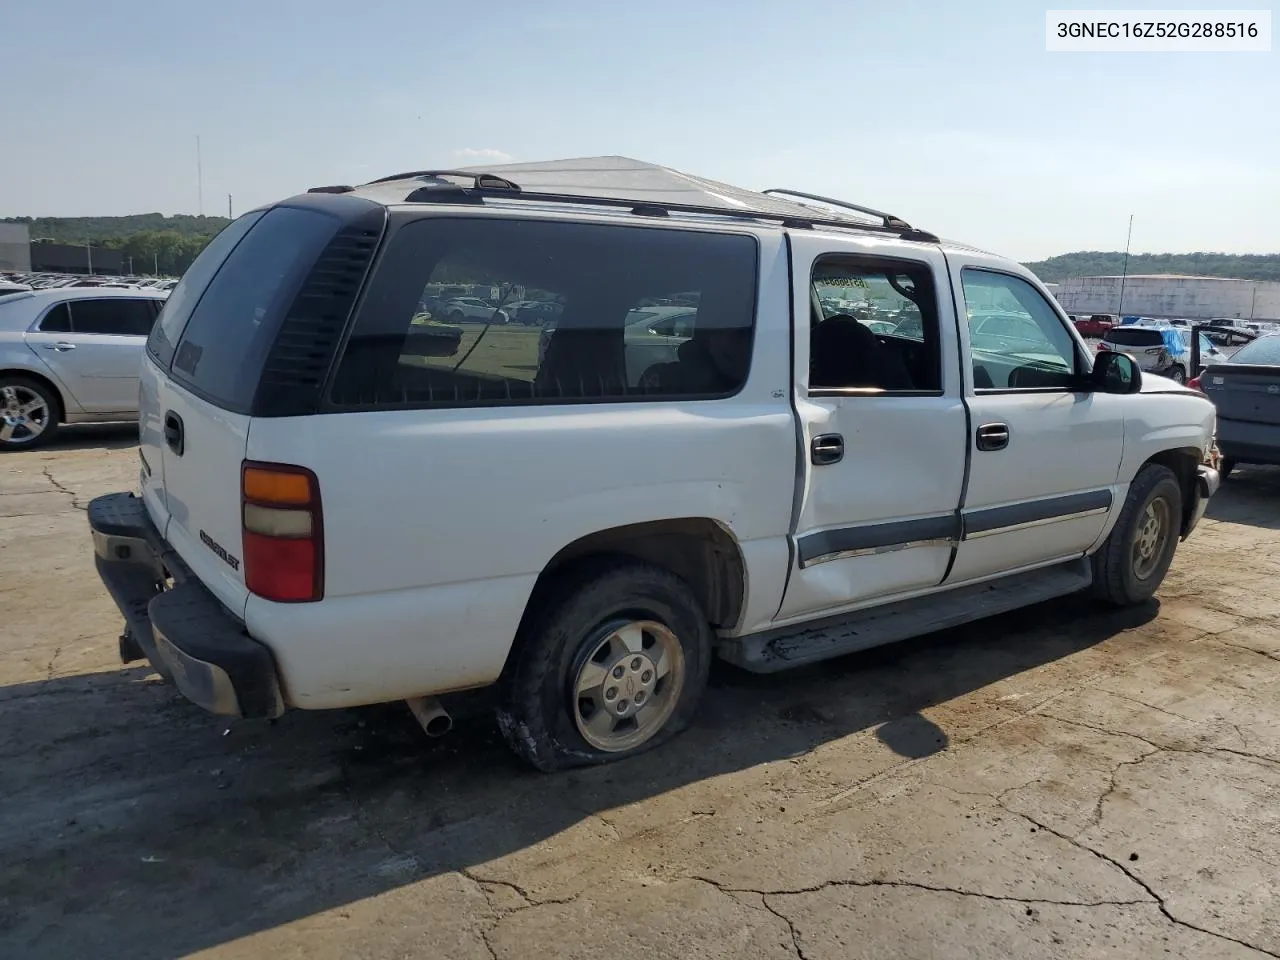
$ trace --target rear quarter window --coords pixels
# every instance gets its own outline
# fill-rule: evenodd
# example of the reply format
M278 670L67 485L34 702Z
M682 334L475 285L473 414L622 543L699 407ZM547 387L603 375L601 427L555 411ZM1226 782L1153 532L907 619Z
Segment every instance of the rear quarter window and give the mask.
M749 371L754 329L758 250L754 236L663 228L489 218L431 217L407 223L389 240L333 378L329 400L338 409L577 403L730 397L743 387ZM528 302L546 306L537 310L507 308Z
M245 227L239 238L233 238L220 263L210 271L202 268L202 274L212 275L199 295L193 293L201 278L192 278L192 289L177 308L190 310L173 354L171 376L208 401L234 412L249 413L265 359L284 316L312 265L340 227L339 219L314 210L283 206L273 208ZM171 304L189 280L185 276L170 298ZM175 327L178 321L166 315L159 326L170 320Z

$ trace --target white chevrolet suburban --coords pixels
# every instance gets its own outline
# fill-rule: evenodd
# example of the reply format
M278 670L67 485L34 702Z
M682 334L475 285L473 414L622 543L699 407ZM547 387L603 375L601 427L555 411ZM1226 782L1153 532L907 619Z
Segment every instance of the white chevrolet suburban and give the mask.
M213 713L253 718L406 699L430 734L450 726L439 695L495 685L499 727L517 753L542 770L621 758L669 739L694 716L714 654L755 672L813 662L1079 591L1122 605L1149 599L1216 489L1214 406L1200 393L1143 373L1123 352L1092 355L1045 287L1019 264L929 235L890 215L790 191L751 192L618 157L400 175L357 187L323 187L239 217L210 243L173 291L150 337L141 380L140 491L95 498L88 510L99 573L127 620L119 648L125 662L146 658L189 699ZM549 337L536 325L468 323L460 334L421 307L440 288L494 305L528 300L560 304Z

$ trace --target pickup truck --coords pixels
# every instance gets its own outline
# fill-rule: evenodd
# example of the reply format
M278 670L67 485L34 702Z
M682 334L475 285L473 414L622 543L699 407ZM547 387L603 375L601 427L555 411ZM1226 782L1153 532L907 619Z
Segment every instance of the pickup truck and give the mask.
M755 193L619 157L400 175L362 186L327 186L244 214L210 242L173 291L149 339L142 371L139 488L94 499L87 510L99 573L127 621L119 649L125 662L146 658L190 700L214 714L248 717L406 700L430 735L449 729L448 694L492 686L498 725L515 752L542 771L614 760L662 744L693 719L714 656L762 673L819 661L1071 593L1124 605L1149 600L1219 484L1212 460L1216 411L1204 395L1143 371L1123 352L1092 354L1042 283L1016 262L936 237L892 215L790 191ZM413 324L425 291L447 284L497 285L564 305L552 330L489 324L448 343ZM627 323L635 311L666 302L689 304L671 328Z

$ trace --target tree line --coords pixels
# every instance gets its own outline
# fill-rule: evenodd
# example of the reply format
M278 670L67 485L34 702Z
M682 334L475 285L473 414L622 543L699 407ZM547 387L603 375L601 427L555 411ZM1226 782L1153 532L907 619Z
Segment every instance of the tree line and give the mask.
M41 240L120 251L124 258L125 270L138 274L181 275L212 237L231 221L224 217L180 215L168 216L158 213L116 217L34 218L8 218L3 222L26 223L32 241Z
M1181 254L1133 254L1128 258L1127 274L1171 274L1257 280L1280 281L1280 254L1244 255L1204 252ZM1044 282L1060 282L1068 278L1086 276L1117 276L1126 270L1124 252L1080 251L1025 264Z

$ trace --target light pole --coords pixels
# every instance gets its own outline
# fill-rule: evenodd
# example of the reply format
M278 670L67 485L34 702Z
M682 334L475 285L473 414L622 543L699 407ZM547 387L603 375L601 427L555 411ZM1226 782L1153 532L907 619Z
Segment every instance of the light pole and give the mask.
M1119 295L1119 302L1117 310L1117 316L1119 320L1123 321L1123 296L1126 278L1132 232L1133 216L1131 213L1129 220L1129 224L1124 257Z
M92 276L93 274L91 247L91 243L86 242L87 268L87 276Z

